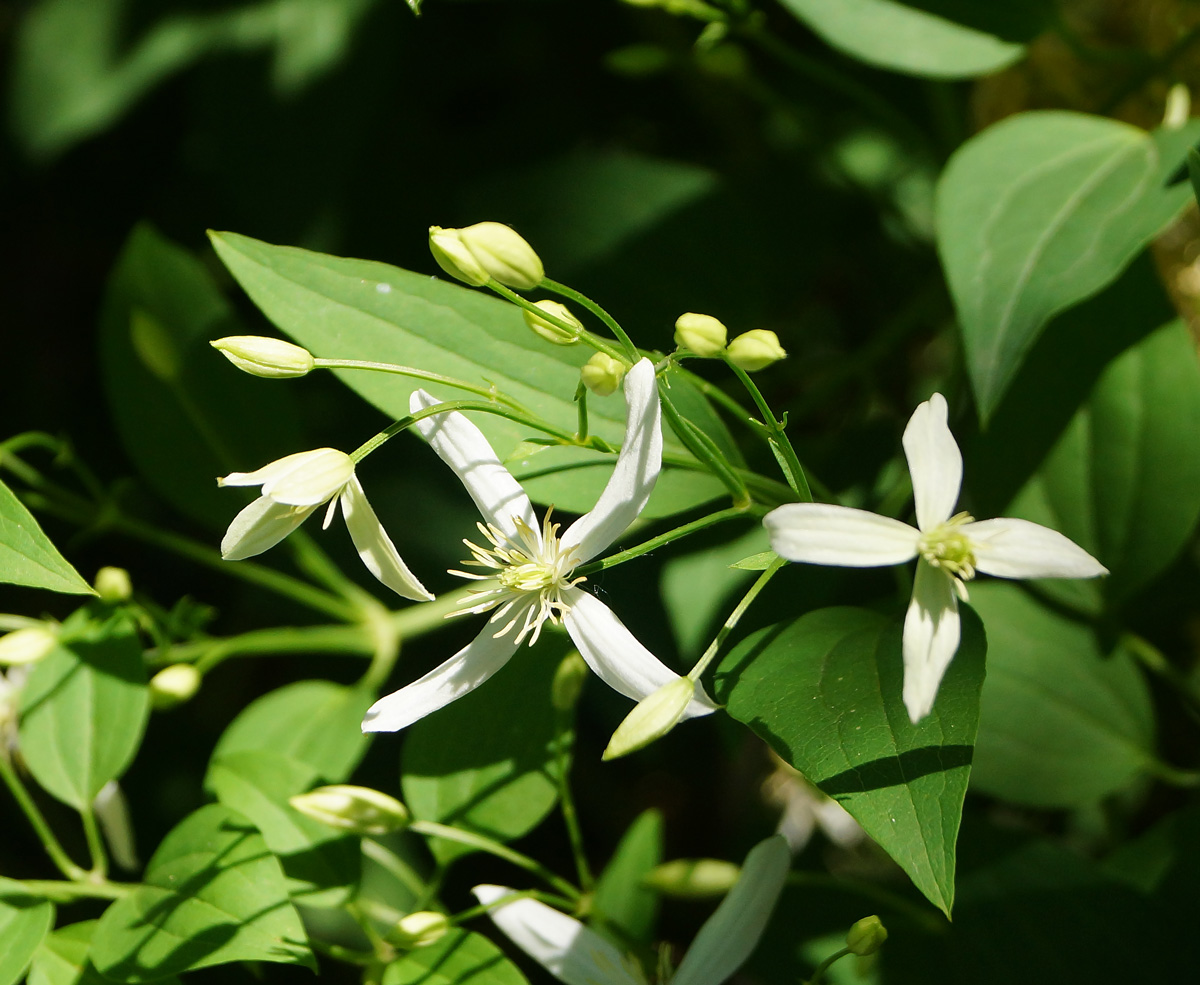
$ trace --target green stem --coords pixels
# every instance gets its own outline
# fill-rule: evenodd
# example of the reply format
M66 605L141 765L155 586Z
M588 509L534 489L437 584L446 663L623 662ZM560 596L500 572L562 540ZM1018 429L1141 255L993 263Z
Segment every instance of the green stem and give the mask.
M366 609L363 622L373 642L372 659L367 669L358 684L366 690L377 692L388 679L399 655L401 638L390 618L390 614L386 608L377 603Z
M594 885L594 877L587 859L582 833L570 786L570 748L573 735L569 713L560 712L557 716L556 759L558 769L557 780L560 808L567 831L581 887L585 893L591 892Z
M549 894L533 890L523 890L504 897L504 901L513 901L519 899L535 899L548 905L568 913L576 912L576 906L573 901ZM458 926L472 919L485 915L498 904L480 904L453 915L450 919L452 925Z
M640 358L640 353L623 328L604 308L588 297L561 283L545 278L540 286L545 289L574 301L586 308L606 325L623 347L629 359L636 363Z
M433 383L446 385L478 395L490 400L505 404L517 411L528 413L527 409L517 401L497 391L495 387L480 387L455 378L414 368L392 364L358 360L346 360L317 358L314 363L318 368L339 369L359 369L382 372L406 376Z
M579 340L593 348L615 359L622 360L622 353L606 340L585 329L580 333L578 326L567 322L529 301L522 296L495 281L491 281L487 286L496 293L523 309L573 335L578 334ZM572 296L594 312L603 311L581 295L571 292L568 296ZM541 286L554 291L550 285L555 282L543 281ZM618 325L617 332L624 336ZM607 318L606 313L601 319Z
M687 676L697 682L714 658L729 635L758 595L776 573L782 568L786 561L777 557L760 575L728 617L712 642Z
M58 869L68 879L78 882L88 879L88 873L70 859L33 800L8 759L7 750L0 750L0 775L35 831L45 850Z
M743 468L733 468L732 470L742 484L754 492L756 502L768 509L774 506L795 502L795 492L786 484ZM709 474L709 470L705 465L692 457L670 452L663 451L663 465Z
M735 364L726 354L725 361L751 396L763 419L762 423L767 432L769 442L789 485L802 502L812 502L813 498L803 469L792 445L785 433L783 423L777 420L757 385L745 370Z
M415 897L419 897L425 890L425 882L409 863L386 846L371 838L363 838L362 843L363 854L384 869Z
M838 960L853 953L848 947L845 947L835 953L821 963L816 969L813 975L808 981L807 985L819 985L821 979L826 971Z
M589 426L587 402L588 391L582 380L577 386L575 397L577 408L577 440L582 441L588 440Z
M309 942L313 949L326 956L343 962L361 966L368 966L374 963L377 959L374 953L356 950L339 945L325 942L310 936Z
M659 392L662 411L675 434L690 452L700 461L725 485L734 501L735 506L748 506L751 499L745 484L707 437L681 415L665 391L660 381Z
M697 387L706 397L722 406L738 421L753 431L756 435L760 433L760 424L744 406L720 387L712 383L703 377L685 368L677 362L676 366L678 371L691 383Z
M32 895L58 903L69 903L83 899L106 899L115 900L126 896L137 888L137 884L112 882L108 881L66 882L55 880L21 880L20 885Z
M580 567L575 573L584 576L608 569L642 556L667 545L683 537L726 521L746 516L746 510L738 507L730 507L682 525L626 550Z
M105 847L94 812L90 806L80 811L83 826L92 864L89 878L94 879L98 878L102 880L106 878L108 869L108 859Z

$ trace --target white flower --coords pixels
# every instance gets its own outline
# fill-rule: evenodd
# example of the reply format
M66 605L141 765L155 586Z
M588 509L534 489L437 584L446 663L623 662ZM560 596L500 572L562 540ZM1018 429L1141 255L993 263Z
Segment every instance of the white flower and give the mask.
M250 473L233 473L217 481L220 486L262 486L262 495L238 514L228 528L220 547L225 560L238 560L258 555L281 541L321 505L329 503L322 527L328 528L337 501L359 556L373 576L404 598L427 601L433 598L406 566L369 503L354 470L352 457L333 448L322 448L287 456Z
M966 582L978 572L1006 578L1088 578L1107 574L1107 569L1063 534L1024 520L1007 518L977 521L964 512L952 516L962 482L962 456L947 424L946 399L936 393L914 411L903 437L914 492L917 529L894 519L835 505L791 504L780 507L763 518L773 551L788 560L842 566L877 566L903 563L918 558L912 598L906 617L903 636L904 701L914 724L930 712L942 677L960 642L960 621L956 600L967 600Z
M572 917L528 897L503 902L514 890L497 885L474 886L473 893L489 910L490 919L515 944L565 985L644 985L643 974L634 959ZM747 856L738 881L699 932L674 975L669 979L670 985L719 985L732 975L751 954L763 932L788 873L791 859L785 840L777 834L756 845Z
M762 791L766 800L783 808L777 830L787 841L792 852L796 854L805 848L816 830L820 829L831 842L841 848L850 848L864 840L866 836L858 822L838 803L826 795L774 752L769 751L776 770L763 783Z
M452 572L468 579L487 581L460 613L493 613L476 639L423 678L379 700L368 710L362 725L364 731L395 731L411 724L479 686L506 664L523 641L536 642L544 622L562 623L590 668L610 687L638 701L678 676L644 648L603 602L578 587L583 578L571 577L576 568L602 553L644 509L661 467L661 415L652 363L644 358L628 374L625 385L628 419L625 438L612 475L593 510L577 520L561 535L549 512L540 524L523 489L503 466L480 431L456 411L426 418L415 425L441 458L456 472L485 519L478 526L487 546L468 544L474 559L464 562L487 573ZM718 706L699 688L684 717L708 714ZM437 404L435 397L417 390L410 401L414 412Z

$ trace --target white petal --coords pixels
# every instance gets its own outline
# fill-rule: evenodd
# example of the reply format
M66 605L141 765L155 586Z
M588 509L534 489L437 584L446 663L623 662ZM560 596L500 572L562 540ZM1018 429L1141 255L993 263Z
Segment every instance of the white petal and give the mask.
M299 507L279 503L266 496L261 496L238 513L230 525L221 542L222 557L226 560L240 560L260 554L278 543L294 530L315 510L316 506Z
M287 456L251 473L235 473L218 480L219 485L261 485L263 493L279 502L295 506L314 506L327 501L337 494L354 473L354 463L346 453L332 448L321 448Z
M977 569L983 573L1006 578L1091 578L1109 573L1107 569L1089 554L1064 535L1049 528L1022 519L1000 518L963 525L962 533L968 537L975 556Z
M624 380L624 393L627 406L627 420L624 440L611 477L593 509L570 526L560 541L563 548L576 547L580 564L597 556L619 537L645 507L661 469L662 447L661 411L653 365L649 359L642 359L630 369Z
M806 503L784 505L767 514L763 521L769 536L771 548L781 557L793 561L842 566L867 567L904 563L917 554L918 531L905 523L862 510L832 505Z
M774 835L755 846L746 857L740 877L713 914L701 928L669 985L720 985L739 968L754 950L769 919L790 869L791 859L786 840L781 835Z
M572 917L533 899L523 898L491 908L489 916L498 928L523 951L566 985L641 985L639 979L630 971L627 958L616 947ZM492 885L481 885L473 888L474 895L484 905L493 904L514 893L513 889Z
M540 537L540 527L526 493L499 460L489 443L480 430L460 413L451 412L426 418L416 424L417 430L456 474L477 506L486 522L494 525L510 537L516 538L520 534L512 518L519 517ZM424 390L417 390L410 397L410 411L417 412L441 402Z
M948 409L944 397L937 393L916 408L904 432L903 443L912 480L918 526L923 531L928 531L949 519L957 502L961 486L963 469L961 452L947 424Z
M959 645L961 629L953 577L920 559L917 566L912 600L907 612L903 634L903 662L904 666L903 699L913 724L925 717L932 709L940 682Z
M461 697L483 683L504 666L516 651L513 633L495 639L493 626L489 623L472 642L419 680L376 701L367 712L362 723L363 732L396 731L405 727Z
M365 566L382 583L403 597L415 600L428 601L434 598L408 569L368 501L357 477L353 475L339 498L343 516L354 544Z
M634 637L607 605L580 589L574 588L563 594L571 607L563 620L570 636L587 664L605 683L622 694L639 701L680 676L663 664ZM684 719L710 714L719 707L698 684L696 694L683 715Z

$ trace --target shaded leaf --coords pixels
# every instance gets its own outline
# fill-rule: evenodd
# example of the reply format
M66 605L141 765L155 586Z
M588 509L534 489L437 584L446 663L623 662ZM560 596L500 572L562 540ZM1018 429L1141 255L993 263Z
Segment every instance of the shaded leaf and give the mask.
M46 937L34 958L28 976L28 985L108 985L108 980L101 976L89 959L90 943L98 921L90 920L64 926L54 931ZM178 979L172 977L163 980L168 983L177 983Z
M51 903L29 894L20 883L0 876L0 943L0 985L10 985L22 978L29 963L53 925L55 910Z
M643 884L644 878L663 861L663 818L659 811L652 809L641 813L626 831L596 884L592 901L592 916L600 933L610 926L617 929L615 943L624 944L628 941L647 943L651 942L658 911L658 894Z
M382 985L527 985L527 980L518 968L504 956L500 950L486 938L478 934L462 931L452 931L435 944L414 950L388 965L384 972Z
M96 594L91 587L58 551L45 534L35 519L7 486L0 481L0 582L47 589L70 594Z

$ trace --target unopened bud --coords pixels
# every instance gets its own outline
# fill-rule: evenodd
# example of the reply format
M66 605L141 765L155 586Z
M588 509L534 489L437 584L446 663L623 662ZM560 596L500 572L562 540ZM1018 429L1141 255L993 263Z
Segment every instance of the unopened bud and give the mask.
M437 942L452 928L449 919L445 914L432 911L417 911L402 917L387 935L388 941L396 946L409 949L427 946Z
M302 814L329 826L366 835L380 835L402 828L410 822L409 812L399 800L374 789L351 785L328 785L289 798L290 805Z
M589 671L586 663L577 651L572 651L563 658L555 672L551 688L552 705L556 710L564 712L569 711L575 707Z
M877 915L871 915L856 922L850 929L846 938L846 946L854 954L860 956L872 955L880 949L888 937L888 932Z
M57 633L43 624L15 630L0 637L0 666L30 664L39 661L52 651L57 644Z
M130 577L126 570L118 567L107 566L101 568L97 573L94 584L94 588L102 601L107 604L114 605L128 601L132 594L132 587Z
M436 262L450 275L472 286L481 286L493 279L500 284L518 290L527 290L537 286L544 278L544 267L539 257L529 244L510 227L496 222L483 222L459 229L430 228L430 247Z
M678 859L658 865L642 878L642 884L663 894L677 898L700 899L723 895L731 889L739 877L740 869L736 864L724 860L706 859Z
M193 664L176 664L167 667L155 674L149 683L151 703L156 710L166 710L190 700L198 690L203 677Z
M235 336L215 340L209 344L223 353L230 362L243 371L256 376L267 378L288 378L304 376L314 368L314 358L308 350L287 341L268 337L250 336Z
M285 456L251 473L232 473L217 480L219 486L262 486L262 494L280 503L292 506L314 506L324 503L341 492L354 474L355 464L352 458L342 451L331 448L321 448Z
M583 325L564 304L551 300L535 301L536 307L546 312L558 320L567 323L571 328L565 328L535 314L527 309L523 309L523 317L528 327L543 338L552 343L560 345L571 345L577 343L583 330Z
M726 348L727 330L725 325L713 316L690 312L682 315L676 320L674 338L677 345L700 357L711 358L720 354Z
M459 280L471 286L481 286L489 282L489 275L461 239L460 230L431 226L429 232L430 250L435 260L444 271Z
M641 700L617 728L602 756L604 760L618 758L638 750L667 734L681 719L695 693L695 682L687 677L677 677Z
M748 372L758 371L786 357L787 353L781 346L777 334L771 331L762 329L756 329L744 333L734 338L728 345L728 355L733 364Z
M600 397L609 396L619 388L628 369L626 364L598 351L581 369L581 380L588 390Z

